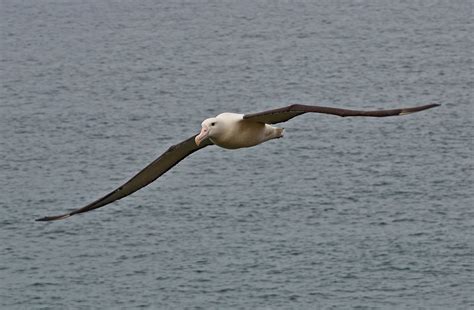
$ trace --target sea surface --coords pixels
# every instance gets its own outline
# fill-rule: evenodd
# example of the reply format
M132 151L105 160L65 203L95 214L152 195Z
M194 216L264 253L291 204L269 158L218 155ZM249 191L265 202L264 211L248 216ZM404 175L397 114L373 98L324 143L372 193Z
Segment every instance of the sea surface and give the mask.
M0 9L0 309L474 309L473 64L473 1L190 1L1 0ZM438 108L402 117L380 118L340 118L332 115L306 114L285 123L285 137L253 148L230 151L211 146L190 156L157 181L129 197L95 211L53 223L35 222L38 217L58 214L82 206L114 189L174 144L198 132L203 119L224 112L252 113L294 103L312 104L359 109L380 109L439 103Z

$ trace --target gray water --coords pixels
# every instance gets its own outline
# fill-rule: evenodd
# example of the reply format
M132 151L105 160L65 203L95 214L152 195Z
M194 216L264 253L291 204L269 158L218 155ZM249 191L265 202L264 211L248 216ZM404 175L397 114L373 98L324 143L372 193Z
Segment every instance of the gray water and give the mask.
M2 1L0 9L1 44L0 141L0 309L229 309L474 309L473 286L474 229L473 192L473 52L472 1L263 1ZM121 201L90 213L53 223L35 222L35 218L81 207L120 185L170 146L198 132L202 120L225 111L248 113L284 106L294 102L362 109L393 108L439 102L442 107L407 116L382 119L342 118L326 115L304 115L285 123L286 137L253 148L231 151L210 147L194 154L150 186Z

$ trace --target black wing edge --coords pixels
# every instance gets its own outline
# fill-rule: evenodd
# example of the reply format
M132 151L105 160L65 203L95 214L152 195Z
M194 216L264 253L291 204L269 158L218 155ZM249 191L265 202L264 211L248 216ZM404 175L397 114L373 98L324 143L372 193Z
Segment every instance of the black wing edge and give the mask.
M430 104L414 107L385 110L375 110L365 111L319 106L297 104L293 104L286 107L249 114L244 115L243 119L250 119L254 118L258 121L260 119L265 120L267 117L272 123L276 123L286 121L292 118L305 113L319 113L336 115L342 117L364 116L367 117L384 117L402 115L410 114L435 107L440 106L440 104Z
M177 144L170 147L155 160L135 175L129 180L121 186L108 194L87 205L86 206L69 212L61 215L53 216L45 216L34 220L41 222L62 220L77 214L87 212L99 208L129 195L141 188L146 186L151 183L169 170L177 164L182 160L196 151L213 144L209 139L208 139L195 148L190 151L170 166L163 172L144 185L133 191L125 195L107 202L104 202L110 197L120 191L126 185L152 165L158 162L163 156L169 152L174 150L180 146L194 140L197 135L195 135L190 138L182 142Z

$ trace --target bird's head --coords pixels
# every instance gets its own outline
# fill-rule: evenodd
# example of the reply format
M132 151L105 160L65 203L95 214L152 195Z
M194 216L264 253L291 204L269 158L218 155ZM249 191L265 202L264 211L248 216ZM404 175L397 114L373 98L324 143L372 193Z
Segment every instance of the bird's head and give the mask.
M212 139L214 137L218 136L219 134L222 130L222 126L221 122L218 118L214 117L215 118L209 118L203 121L201 125L202 127L200 132L195 138L196 145L198 145L199 146L201 142L208 138Z

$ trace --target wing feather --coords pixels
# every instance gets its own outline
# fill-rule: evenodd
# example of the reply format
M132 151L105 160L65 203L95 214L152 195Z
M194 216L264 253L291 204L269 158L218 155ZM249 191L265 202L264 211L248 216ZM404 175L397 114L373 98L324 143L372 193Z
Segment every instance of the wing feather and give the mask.
M36 220L39 221L50 221L64 219L73 215L90 211L104 206L110 203L125 197L146 186L158 178L186 157L198 150L212 144L209 140L204 140L198 147L194 140L195 136L194 136L182 142L172 146L165 152L155 160L139 172L128 181L108 194L83 207L61 215L55 216L47 216Z
M242 118L269 124L274 124L287 121L299 115L306 113L317 113L330 114L345 117L361 116L370 117L383 117L404 115L429 109L440 105L438 104L432 104L414 107L385 110L377 110L365 111L345 109L329 107L295 104L285 107L251 114L247 114Z

